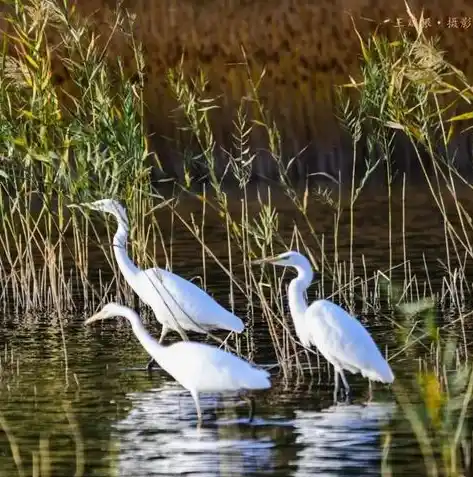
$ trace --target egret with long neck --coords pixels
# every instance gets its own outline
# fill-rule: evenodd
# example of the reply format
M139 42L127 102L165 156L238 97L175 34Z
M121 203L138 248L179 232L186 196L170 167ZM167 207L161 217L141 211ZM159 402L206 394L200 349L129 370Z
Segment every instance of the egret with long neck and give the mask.
M342 379L347 399L351 391L343 370L347 370L354 374L359 373L371 380L386 383L392 383L395 377L389 365L382 355L366 328L354 317L348 314L344 309L330 301L324 299L316 300L309 307L304 295L313 278L313 269L307 258L298 252L294 251L289 251L276 256L253 261L254 265L268 263L279 266L296 268L297 276L290 283L288 289L289 309L294 322L296 333L303 346L309 348L312 344L316 347L326 360L334 366L335 376L334 400L338 400L339 382L339 375Z
M163 346L149 335L136 312L128 307L113 303L108 303L102 310L86 320L85 324L87 325L99 320L121 316L127 319L131 324L133 332L143 347L164 370L191 393L195 403L198 417L198 425L202 424L202 414L199 401L199 392L236 392L250 403L250 422L253 418L255 408L254 399L242 394L250 390L267 389L271 387L270 376L268 372L254 366L247 361L217 347L207 344L188 341L181 341L168 346Z
M110 199L104 199L79 205L94 210L112 214L117 221L118 227L113 239L114 254L121 272L128 283L143 302L152 308L157 320L162 324L162 328L159 343L162 343L165 337L170 330L178 332L183 340L188 340L185 330L204 334L214 329L222 329L239 333L243 332L244 326L242 320L224 308L204 291L196 285L167 270L157 267L144 270L139 269L126 253L126 245L129 229L129 223L126 210L118 201ZM146 368L151 369L155 363L155 359L150 359Z

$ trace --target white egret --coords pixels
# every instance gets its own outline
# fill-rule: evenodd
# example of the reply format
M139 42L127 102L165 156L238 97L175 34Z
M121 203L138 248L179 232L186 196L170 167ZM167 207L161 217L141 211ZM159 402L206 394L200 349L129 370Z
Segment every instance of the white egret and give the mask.
M247 361L217 347L207 344L189 341L180 341L169 346L163 346L150 336L143 325L138 315L134 310L116 303L107 303L102 310L86 320L86 325L98 320L120 316L126 318L131 324L134 333L144 348L165 371L190 392L195 402L199 424L203 421L199 401L199 392L236 392L241 393L248 390L267 389L271 387L270 376L268 372L252 365ZM250 422L253 417L255 404L253 399L242 395L240 396L250 402Z
M144 270L139 269L128 256L126 252L126 244L129 228L129 223L126 210L118 201L110 199L104 199L79 205L94 210L109 213L115 217L118 223L118 227L113 239L113 248L118 265L125 279L144 303L151 307L157 319L163 325L159 342L160 344L170 330L177 331L184 340L188 340L185 330L204 333L214 329L222 329L239 333L243 331L244 327L242 320L224 308L219 304L203 290L194 284L167 270L157 267ZM147 365L148 370L152 368L155 360L151 359Z
M314 344L328 362L334 366L335 374L335 380L334 399L337 400L340 375L348 398L350 389L343 370L347 370L354 374L360 373L370 380L391 384L394 380L393 372L364 326L354 317L349 314L341 307L326 299L317 300L308 306L304 293L311 283L314 275L310 262L306 257L296 251L289 251L276 256L253 261L253 264L270 263L274 265L295 268L298 273L297 277L290 282L288 289L288 297L290 312L293 319L297 336L306 348Z

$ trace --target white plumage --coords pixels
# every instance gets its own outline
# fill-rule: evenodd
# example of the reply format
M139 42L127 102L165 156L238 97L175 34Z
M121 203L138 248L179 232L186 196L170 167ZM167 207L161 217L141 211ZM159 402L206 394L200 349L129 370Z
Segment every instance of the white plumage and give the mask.
M361 323L339 306L325 299L317 300L308 307L304 293L313 280L313 271L309 261L301 253L290 251L277 256L255 261L253 264L270 263L274 265L294 267L298 273L297 277L291 281L288 291L289 308L293 319L297 336L305 347L316 346L320 353L335 367L335 399L338 394L338 376L341 376L347 395L350 389L343 371L347 370L354 374L359 373L371 380L391 384L394 380L394 376L390 367L379 351L371 336Z
M270 376L267 371L255 367L245 360L212 345L188 341L181 341L166 347L161 345L148 334L136 312L128 307L113 303L109 303L99 312L86 320L84 324L89 324L95 321L120 316L125 317L131 324L134 333L144 348L162 368L191 393L196 405L199 422L201 422L202 418L199 402L199 392L238 392L259 389L267 389L271 387ZM252 417L255 403L251 401L250 420Z
M325 299L314 301L308 308L306 314L306 320L316 316L317 326L308 326L307 332L311 344L315 345L331 364L338 363L340 367L354 373L360 373L371 380L386 383L391 383L394 377L390 367L375 344L371 336L363 325L339 306Z
M175 274L159 267L142 270L138 268L128 256L126 252L126 247L129 225L126 209L117 201L110 199L104 199L90 203L80 204L91 209L113 214L119 224L113 240L113 247L118 265L126 281L145 304L151 307L157 319L163 325L159 342L160 344L170 330L177 331L184 340L188 340L184 330L188 330L200 333L206 333L213 329L222 329L239 333L243 331L244 327L242 320L224 308L199 287ZM152 367L154 359L149 361L148 368Z

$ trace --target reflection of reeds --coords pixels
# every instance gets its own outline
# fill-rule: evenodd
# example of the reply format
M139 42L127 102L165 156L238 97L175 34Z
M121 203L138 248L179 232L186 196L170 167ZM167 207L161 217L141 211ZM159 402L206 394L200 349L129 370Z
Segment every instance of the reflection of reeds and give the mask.
M19 477L23 477L25 475L19 446L9 426L4 417L0 413L0 427L7 437L14 462L16 466L18 473Z
M55 455L55 451L51 449L51 441L60 436L66 435L72 440L74 447L73 453L75 458L75 477L84 477L85 461L84 444L82 434L79 426L69 402L65 401L63 405L64 418L68 424L62 424L56 423L53 429L40 433L37 449L29 449L23 448L20 442L15 436L14 432L4 416L0 414L0 429L6 436L10 447L10 451L19 477L30 475L35 476L49 477L57 474L54 464L57 459ZM64 449L60 450L61 455L60 460L64 458ZM21 458L23 454L26 458Z
M0 352L0 383L6 380L7 376L15 375L18 376L20 372L20 362L19 358L15 354L13 348L9 347L7 342L5 343L3 351L3 357Z

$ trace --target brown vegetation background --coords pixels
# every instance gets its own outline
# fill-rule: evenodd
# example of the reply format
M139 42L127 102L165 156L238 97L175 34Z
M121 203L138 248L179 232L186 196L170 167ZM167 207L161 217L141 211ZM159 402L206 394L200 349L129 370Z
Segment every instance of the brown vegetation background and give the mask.
M221 109L212 113L215 137L219 145L229 146L232 123L239 100L247 90L247 71L243 62L242 47L246 51L255 79L264 67L268 69L260 90L262 99L276 121L282 135L285 156L289 157L309 145L297 162L295 174L303 176L306 171L322 170L333 173L349 164L346 157L346 145L342 144L339 125L335 119L333 86L347 82L349 75L358 77L360 64L360 44L353 27L352 18L362 35L367 35L380 23L389 20L384 28L394 34L397 18L407 25L408 17L403 0L378 1L372 0L201 0L124 0L120 7L136 15L134 27L136 38L142 42L147 66L146 81L147 124L153 146L169 172L177 172L181 153L169 139L177 135L175 105L166 85L165 72L167 68L177 66L184 54L184 69L192 75L202 67L210 80L208 91L210 96L221 95ZM473 2L465 0L433 0L426 2L411 0L410 7L417 16L424 7L424 15L433 21L428 34L438 35L449 60L471 78L473 73L473 23ZM94 20L104 39L109 35L117 2L109 0L79 0L77 4L78 11ZM131 52L122 34L116 33L111 43L110 53L128 56L127 65L132 66ZM262 175L272 175L273 164L261 150L255 171ZM259 130L251 138L256 147L265 148L265 131Z

